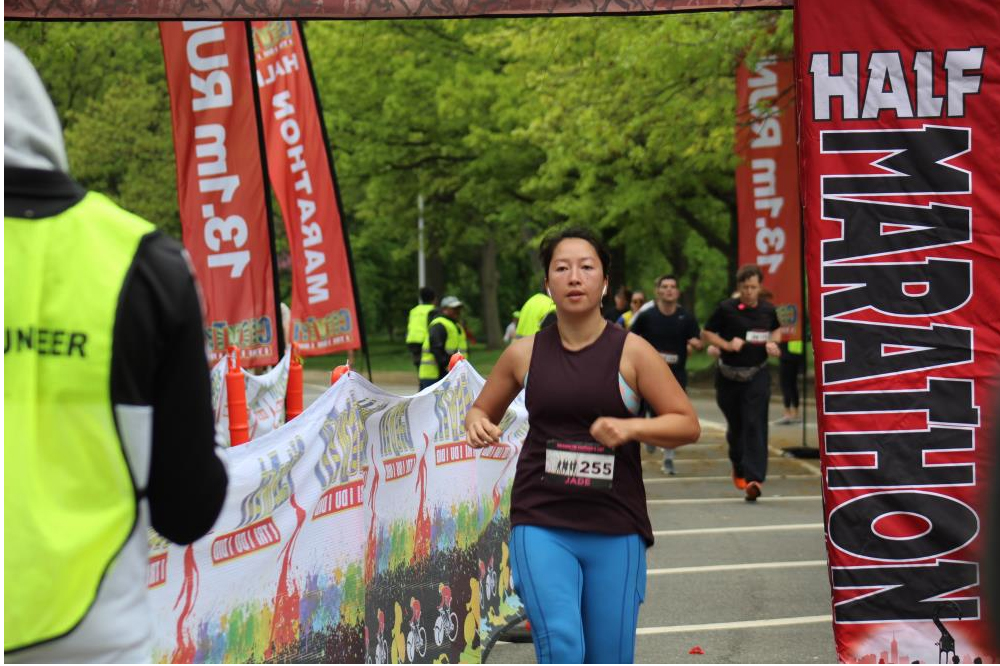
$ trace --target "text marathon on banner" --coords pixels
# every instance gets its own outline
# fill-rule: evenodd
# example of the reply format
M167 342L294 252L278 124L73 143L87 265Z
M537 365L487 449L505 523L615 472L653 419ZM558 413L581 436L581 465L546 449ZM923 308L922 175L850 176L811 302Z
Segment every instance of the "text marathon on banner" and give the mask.
M941 627L954 637L956 652L964 662L980 656L989 663L1000 656L988 640L980 575L985 488L996 480L991 443L998 375L1000 276L1000 113L1000 5L990 0L908 3L905 12L886 11L865 0L803 1L795 5L802 174L812 326L814 334L835 631L839 658L844 661L936 662L950 650Z
M270 179L282 212L289 241L292 265L292 339L305 357L361 347L348 257L330 163L298 25L293 21L253 22L255 60Z
M500 422L504 433L498 445L477 452L465 446L464 417L484 381L464 362L432 388L412 397L392 396L351 372L290 423L238 447L223 450L230 481L226 502L212 532L190 546L175 546L151 534L148 584L156 618L155 661L224 663L295 662L348 663L478 663L504 627L522 616L522 603L513 591L508 548L510 495L516 461L528 427L522 393Z
M206 344L213 363L224 356L226 341L240 347L245 367L269 365L278 361L274 286L264 185L246 35L242 22L161 22L160 30L171 103L176 161L179 208L185 246L191 258L207 309Z

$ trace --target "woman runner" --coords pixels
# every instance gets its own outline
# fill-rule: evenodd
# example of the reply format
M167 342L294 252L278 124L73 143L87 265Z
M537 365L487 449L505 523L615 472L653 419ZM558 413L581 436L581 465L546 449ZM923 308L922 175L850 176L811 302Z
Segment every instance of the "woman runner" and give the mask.
M502 355L466 418L469 445L480 448L500 440L499 423L513 398L525 387L530 429L518 460L511 500L511 553L514 578L531 622L537 659L541 663L632 663L639 605L645 595L646 549L654 543L643 486L638 440L669 448L697 441L701 431L694 409L660 355L643 339L608 323L600 313L601 300L608 287L609 255L592 231L571 229L549 236L540 247L547 288L557 307L557 324L514 342ZM651 405L657 416L649 420L638 416L642 398Z

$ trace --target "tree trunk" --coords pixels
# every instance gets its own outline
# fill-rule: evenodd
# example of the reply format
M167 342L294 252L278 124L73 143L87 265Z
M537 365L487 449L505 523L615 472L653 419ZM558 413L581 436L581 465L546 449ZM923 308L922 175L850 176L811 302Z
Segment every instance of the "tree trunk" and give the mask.
M447 294L443 293L446 282L444 264L437 252L429 252L426 258L426 274L427 286L431 287L434 291L438 302Z
M488 350L501 348L502 334L498 303L498 280L497 259L498 251L495 239L491 238L482 246L480 270L482 319L485 330L485 336Z
M738 208L735 202L728 205L730 216L730 237L729 241L730 247L729 253L727 259L727 264L729 269L728 282L734 289L736 288L735 277L737 271L739 267L739 239Z
M669 257L674 273L677 277L678 285L681 291L680 300L680 305L690 312L693 312L694 296L694 291L696 280L690 269L690 262L686 252L687 232L681 232L672 247L673 252Z
M700 271L693 271L681 296L681 305L693 316L697 317L696 311L697 299L697 288L700 275Z

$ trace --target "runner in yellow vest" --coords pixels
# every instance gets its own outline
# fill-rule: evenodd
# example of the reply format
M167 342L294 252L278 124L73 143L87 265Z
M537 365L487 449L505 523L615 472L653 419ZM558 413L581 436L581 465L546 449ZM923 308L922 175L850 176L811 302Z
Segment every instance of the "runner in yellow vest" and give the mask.
M429 321L433 318L435 294L433 289L429 287L422 287L419 292L420 304L412 308L409 313L406 342L407 347L411 353L414 365L419 368L422 346L428 332Z
M446 374L450 358L456 351L468 356L468 348L465 331L460 321L462 302L454 296L445 296L441 302L441 314L430 322L428 334L423 344L421 360L418 373L420 389L431 386Z
M553 299L545 293L536 293L525 302L521 309L515 336L517 338L527 337L536 333L542 328L545 321L550 315L554 321L556 308Z
M149 525L169 539L187 543L209 531L225 499L226 473L214 450L214 426L198 294L179 245L156 231L153 225L121 209L101 194L87 193L69 177L58 118L34 69L17 48L5 41L4 232L4 552L4 656L6 662L150 662L153 620L146 599Z

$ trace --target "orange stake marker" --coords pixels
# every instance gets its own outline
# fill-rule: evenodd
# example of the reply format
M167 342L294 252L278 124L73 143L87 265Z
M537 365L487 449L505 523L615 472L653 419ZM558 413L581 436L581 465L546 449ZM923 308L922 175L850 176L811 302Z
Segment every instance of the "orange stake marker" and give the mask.
M248 411L245 385L241 368L239 348L235 346L227 347L228 368L226 376L230 438L230 446L237 446L245 443L249 440Z
M301 358L298 354L297 345L292 342L291 351L291 356L286 394L286 423L290 421L303 412L303 396L304 392L303 379L303 368L301 362Z
M331 386L333 385L340 379L350 371L350 364L346 364L335 367L331 374Z

